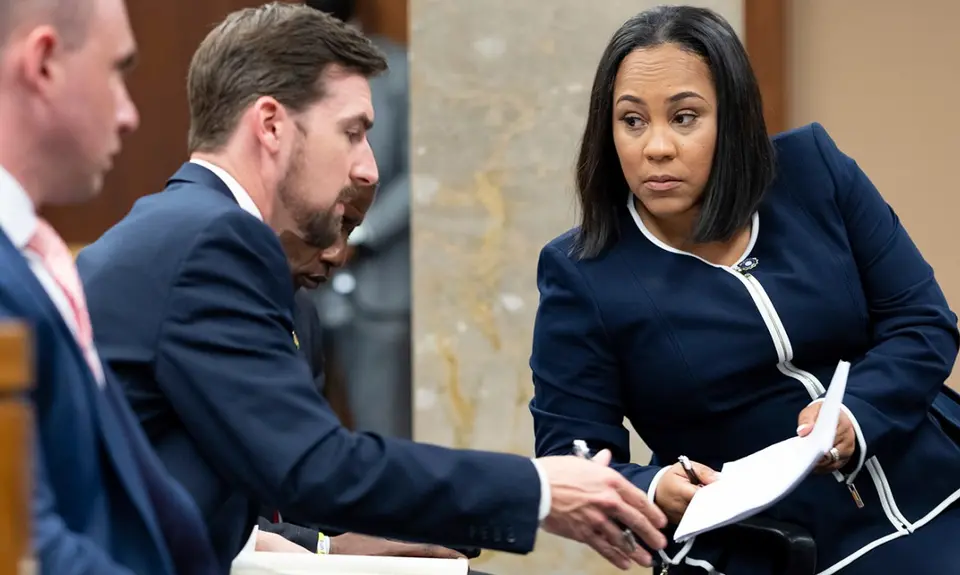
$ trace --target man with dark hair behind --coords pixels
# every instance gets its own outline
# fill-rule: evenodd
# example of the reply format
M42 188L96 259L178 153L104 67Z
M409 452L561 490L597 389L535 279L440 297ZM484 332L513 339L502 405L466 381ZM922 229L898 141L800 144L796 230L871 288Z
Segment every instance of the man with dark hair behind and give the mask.
M373 432L389 437L412 438L412 424L411 267L409 122L410 108L408 63L405 48L382 35L369 34L370 39L385 55L390 69L371 80L372 104L377 116L377 127L368 137L376 159L380 178L377 200L366 219L349 237L350 256L345 268L337 272L328 286L313 294L322 313L325 330L330 334L331 364L342 366L344 384L334 377L330 382L344 388L349 399L350 413L356 430ZM362 24L356 16L354 0L307 0L307 5L335 16L362 30Z
M523 554L533 549L539 528L588 544L617 566L651 563L650 553L638 546L631 551L614 519L623 522L654 549L663 548L665 517L642 492L608 467L610 452L602 451L593 462L566 455L533 460L519 455L452 449L350 432L342 428L316 390L308 366L298 352L292 319L294 288L279 236L290 232L312 246L331 246L351 220L345 206L362 190L375 186L379 177L366 135L374 121L368 78L384 71L385 60L363 35L332 17L299 4L274 3L233 13L212 31L195 52L188 76L191 158L169 181L164 191L138 200L128 216L80 253L78 261L103 358L115 369L142 424L161 458L197 501L225 571L248 538L262 504L347 531L411 541L490 548Z
M322 328L310 291L327 281L333 271L344 265L348 252L347 237L363 220L373 201L375 191L371 188L359 189L352 200L344 205L346 222L336 243L326 248L317 248L306 243L292 232L282 232L279 238L288 261L296 293L293 314L297 348L310 367L317 390L322 394L324 390L324 346ZM435 545L406 543L351 533L339 534L314 522L302 519L295 509L282 516L273 509L265 505L258 520L259 531L256 544L257 551L306 553L327 552L332 554L450 558L462 557L461 552ZM478 555L478 550L467 550L467 554L472 557Z

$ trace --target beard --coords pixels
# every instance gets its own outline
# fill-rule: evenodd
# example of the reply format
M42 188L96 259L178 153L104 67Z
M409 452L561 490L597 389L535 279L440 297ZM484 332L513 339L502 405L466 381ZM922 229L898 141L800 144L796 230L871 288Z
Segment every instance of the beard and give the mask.
M332 246L339 238L342 227L342 218L335 213L337 203L350 191L349 187L341 190L336 201L331 206L321 209L311 208L304 198L309 185L303 182L304 152L302 140L293 151L290 168L280 183L278 193L281 201L292 216L299 235L308 245L322 249Z

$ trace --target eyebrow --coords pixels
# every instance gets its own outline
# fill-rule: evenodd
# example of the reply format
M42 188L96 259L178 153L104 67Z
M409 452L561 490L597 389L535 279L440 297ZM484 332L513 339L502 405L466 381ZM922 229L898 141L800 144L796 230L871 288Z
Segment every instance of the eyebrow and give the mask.
M706 101L704 97L693 91L684 91L673 95L665 100L669 103L675 103L690 98L700 99ZM624 94L618 98L616 104L618 104L622 101L630 102L642 105L646 105L645 101L641 98L628 94Z
M367 131L372 130L374 123L366 113L359 113L341 121L342 126L360 125Z

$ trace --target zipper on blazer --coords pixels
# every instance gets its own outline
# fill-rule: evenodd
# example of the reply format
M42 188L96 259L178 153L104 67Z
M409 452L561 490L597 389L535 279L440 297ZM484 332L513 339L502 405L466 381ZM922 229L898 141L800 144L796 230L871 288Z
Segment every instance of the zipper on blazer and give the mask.
M864 508L864 504L860 495L854 483L852 482L847 482L846 485L858 509Z
M774 342L780 362L776 366L783 374L800 382L810 395L811 400L816 399L827 390L813 374L798 368L790 362L793 350L788 336L779 315L762 284L749 272L755 265L747 269L737 267L725 268L739 278L755 302L759 302L758 309L766 324L768 320L776 336ZM873 457L874 466L868 461L864 465L873 480L888 520L898 529L910 528L898 509L892 493L885 487L885 479L881 479L882 471L878 471L880 463ZM834 477L844 482L857 509L864 509L863 499L854 482L855 474L844 481L843 475L838 471L834 471Z
M815 399L826 390L814 376L802 370L798 369L790 363L789 351L792 351L789 339L772 303L759 281L750 272L735 270L739 276L743 278L742 282L749 291L755 291L757 300L759 300L761 306L760 313L770 320L776 334L779 360L778 368L790 377L799 381L803 384L811 398Z

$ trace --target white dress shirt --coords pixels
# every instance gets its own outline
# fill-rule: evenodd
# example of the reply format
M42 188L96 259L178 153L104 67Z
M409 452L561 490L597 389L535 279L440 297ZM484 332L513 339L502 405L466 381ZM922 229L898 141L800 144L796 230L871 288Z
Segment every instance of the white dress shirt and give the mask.
M241 208L263 221L262 214L250 196L234 177L225 170L207 161L199 159L191 159L192 163L199 165L209 170L221 179L231 192ZM551 506L551 491L548 479L536 460L531 460L537 472L541 488L541 495L539 507L539 520L543 521L549 514Z
M38 226L38 219L35 206L20 183L5 169L0 165L0 229L11 241L26 259L31 270L55 305L64 321L76 338L77 326L73 309L68 298L45 266L40 256L27 247ZM95 349L86 350L97 382L102 387L104 383L104 376L99 357Z

